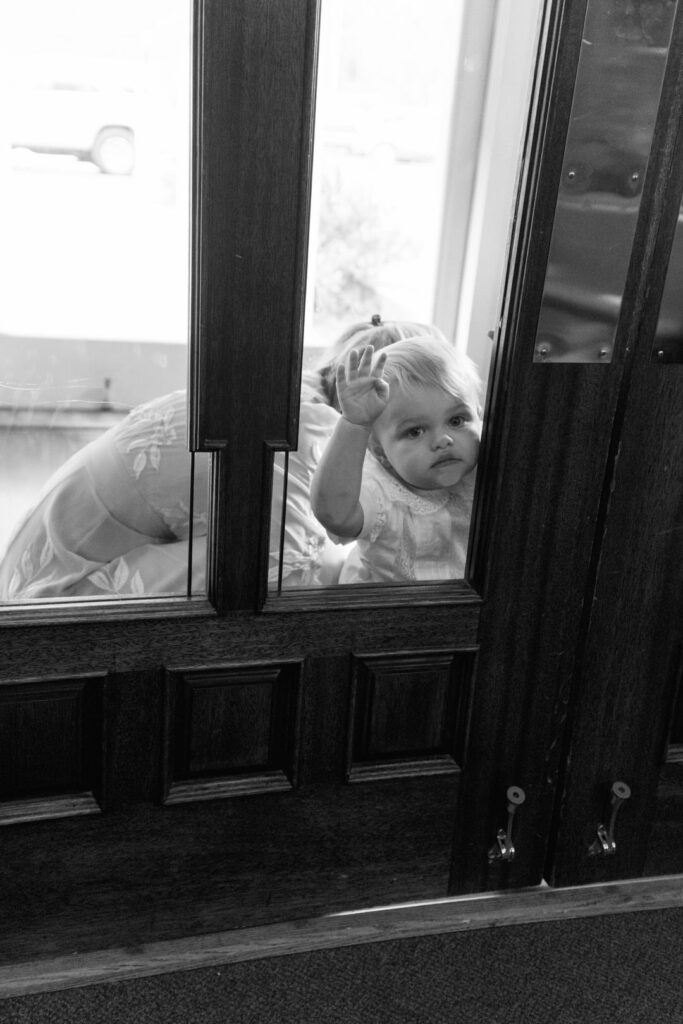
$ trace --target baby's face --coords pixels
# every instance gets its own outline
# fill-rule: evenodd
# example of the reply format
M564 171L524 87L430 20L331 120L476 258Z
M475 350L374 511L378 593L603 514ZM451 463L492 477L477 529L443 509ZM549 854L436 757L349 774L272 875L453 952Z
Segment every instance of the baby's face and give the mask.
M407 391L397 390L393 392L385 409L374 425L373 433L391 466L399 477L414 488L430 490L455 486L475 467L478 455L482 424L474 399L455 398L439 388L416 386Z

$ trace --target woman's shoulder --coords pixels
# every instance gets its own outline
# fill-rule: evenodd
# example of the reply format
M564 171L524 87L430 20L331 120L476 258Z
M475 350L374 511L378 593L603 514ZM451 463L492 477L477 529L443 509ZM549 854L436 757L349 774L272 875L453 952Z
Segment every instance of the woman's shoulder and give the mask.
M187 394L185 389L168 393L149 400L132 409L128 418L133 423L147 423L159 425L161 424L180 423L184 426L187 418Z
M148 442L158 446L185 445L187 425L187 403L186 392L182 390L173 392L148 401L132 409L128 416L114 429L113 438L118 449L124 452L147 447Z
M300 398L301 402L310 402L323 404L329 407L329 402L324 390L321 377L319 371L305 371L302 373Z
M340 416L339 412L329 404L321 386L320 375L316 372L303 374L299 413L299 439L300 445L305 442L307 435L314 435L316 441L320 441L322 437L330 434Z
M316 402L303 401L300 406L300 411L299 420L300 426L315 427L333 428L340 416L338 412L330 406Z

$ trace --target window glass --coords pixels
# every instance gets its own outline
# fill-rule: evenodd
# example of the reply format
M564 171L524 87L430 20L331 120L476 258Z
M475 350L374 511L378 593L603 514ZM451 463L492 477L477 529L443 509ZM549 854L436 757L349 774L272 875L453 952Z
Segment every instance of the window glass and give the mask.
M297 451L275 456L269 576L271 590L338 584L463 578L484 394L473 378L486 382L496 324L538 33L541 3L492 5L450 0L323 0L316 116L303 379ZM416 335L433 339L416 354L418 378L428 349L444 345L448 352L431 352L436 379L425 377L418 395L425 409L397 409L398 384L391 384L388 404L368 432L370 449L354 460L355 488L362 513L348 516L343 497L332 489L344 476L337 449L339 403L334 364L350 346L387 347L389 367L400 357L392 344ZM394 436L395 420L409 419L410 440ZM322 470L333 451L335 460L326 482ZM381 444L377 436L390 424Z
M199 463L190 512L191 459L186 448L185 388L187 355L189 199L188 194L191 3L185 0L24 0L1 6L0 27L0 467L4 497L0 507L0 601L19 601L61 597L123 597L187 592L190 519L206 530L206 466ZM199 560L202 538L196 538L193 555Z
M672 3L607 3L594 1L588 4L578 67L534 355L534 362L609 363L612 358L615 334L639 213L644 179L652 142L676 5Z

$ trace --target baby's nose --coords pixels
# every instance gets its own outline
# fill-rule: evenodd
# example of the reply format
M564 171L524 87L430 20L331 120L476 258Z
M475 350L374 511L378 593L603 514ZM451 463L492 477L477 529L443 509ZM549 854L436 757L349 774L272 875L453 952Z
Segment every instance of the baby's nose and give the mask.
M445 433L436 438L436 448L445 448L453 444L453 439L451 435L447 433Z

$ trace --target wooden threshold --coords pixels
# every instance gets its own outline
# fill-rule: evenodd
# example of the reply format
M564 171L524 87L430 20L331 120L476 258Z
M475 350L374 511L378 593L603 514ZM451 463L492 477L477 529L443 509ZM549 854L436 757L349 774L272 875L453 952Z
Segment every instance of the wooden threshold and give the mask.
M0 966L0 999L131 979L268 957L286 955L345 946L485 928L554 921L627 912L683 907L683 875L677 875L554 889L545 885L506 893L498 892L338 913L320 917L141 945L137 948L117 947L100 951Z

